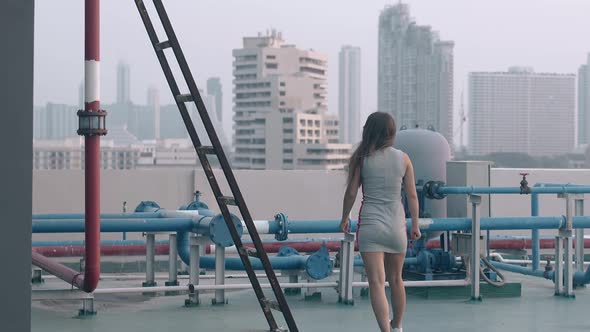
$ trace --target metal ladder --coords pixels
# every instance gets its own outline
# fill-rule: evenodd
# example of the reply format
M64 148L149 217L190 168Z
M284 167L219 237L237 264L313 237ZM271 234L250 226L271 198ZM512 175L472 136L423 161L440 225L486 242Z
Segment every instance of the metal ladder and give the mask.
M297 332L298 329L276 276L274 272L233 173L202 99L168 16L161 0L152 0L167 37L167 41L159 41L157 34L143 0L135 0L139 12L155 52L160 63L190 137L221 211L264 314L269 325L271 331L283 331L277 324L271 311L273 309L282 312L290 332ZM228 205L233 205L238 207L249 233L255 248L255 253L245 248L230 215ZM277 301L272 301L266 298L259 281L248 258L252 255L260 259ZM206 131L211 142L211 146L203 146L199 138L187 109L186 103L194 102ZM172 49L189 90L188 94L181 94L164 52L168 48ZM215 155L218 159L233 196L224 196L215 177L208 159L207 155Z

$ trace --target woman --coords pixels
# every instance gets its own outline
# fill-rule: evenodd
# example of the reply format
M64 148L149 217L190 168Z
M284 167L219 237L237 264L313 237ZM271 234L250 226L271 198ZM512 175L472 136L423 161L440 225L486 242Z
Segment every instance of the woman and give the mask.
M362 141L350 159L346 191L344 197L342 219L339 229L346 233L349 229L349 216L359 188L362 184L363 198L359 214L358 244L368 278L371 304L381 332L402 332L402 318L405 307L405 290L402 278L402 272L407 244L407 232L404 208L401 199L402 181L412 218L411 237L413 241L421 237L418 222L418 202L412 164L409 158L404 152L393 148L396 127L393 117L387 113L375 112L369 116L363 129ZM386 275L390 285L393 314L393 320L389 321L389 307L385 290Z

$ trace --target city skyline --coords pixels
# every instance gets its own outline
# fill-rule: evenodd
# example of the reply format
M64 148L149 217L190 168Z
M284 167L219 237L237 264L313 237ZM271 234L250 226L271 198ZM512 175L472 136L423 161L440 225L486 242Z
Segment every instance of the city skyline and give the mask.
M137 103L131 100L128 93L132 86L131 66L120 59L116 69L116 83L114 87L117 93L117 101L113 103L102 103L100 108L108 110L107 125L109 133L103 140L109 140L114 132L125 131L135 139L139 141L144 141L164 139L186 139L188 135L175 103L162 104L158 87L148 86L145 92L145 103ZM77 110L83 108L84 90L84 82L80 82L78 93L78 105L66 104L49 102L44 105L37 105L34 109L34 126L33 135L35 140L60 140L78 137L77 130L78 118L76 114ZM228 147L228 140L225 130L218 120L220 110L216 105L216 95L210 95L199 89L202 99L214 125L218 128L218 135L223 145ZM198 132L204 142L209 142L202 123L197 115L195 104L188 105L189 113ZM215 91L218 95L222 93L221 86L217 85ZM207 82L216 80L216 78L210 78Z
M279 28L294 43L323 51L328 54L330 63L336 64L341 45L352 44L361 47L363 54L362 65L363 69L362 120L377 108L377 21L379 13L386 5L395 5L398 1L376 1L369 3L314 2L308 1L279 4L257 1L204 1L184 4L170 3L168 9L196 79L219 76L224 87L231 86L231 49L235 48L243 34L266 30L270 25ZM473 3L465 0L448 0L443 3L424 0L403 1L409 4L413 15L419 22L435 27L446 38L455 41L455 120L458 112L460 95L467 85L467 73L471 71L498 71L516 64L532 66L541 72L576 72L579 65L584 62L590 47L573 38L562 38L590 28L585 13L590 12L590 1L566 0L560 2L523 0L516 2L505 0ZM71 0L57 3L41 2L36 5L36 20L35 103L39 105L48 102L75 104L78 82L83 73L83 32L73 28L83 23L82 3ZM105 82L113 82L117 60L124 58L132 64L135 84L131 92L132 100L142 100L146 86L155 85L160 89L163 103L170 103L172 99L132 2L103 2L102 7L102 77ZM328 79L331 113L336 113L338 78L334 69ZM115 92L104 82L102 100L108 103L115 101ZM53 52L56 34L69 42L60 44L64 52ZM197 20L185 19L184 13L192 12L208 13ZM225 93L224 104L231 105L231 94ZM216 33L194 35L193 31L203 31L205 29ZM53 20L58 13L69 20ZM312 3L316 10L311 13L307 9ZM497 25L498 17L502 17L502 25ZM302 25L301 16L307 17ZM202 45L215 45L214 49ZM553 23L547 24L548 16ZM59 70L59 78L54 77Z

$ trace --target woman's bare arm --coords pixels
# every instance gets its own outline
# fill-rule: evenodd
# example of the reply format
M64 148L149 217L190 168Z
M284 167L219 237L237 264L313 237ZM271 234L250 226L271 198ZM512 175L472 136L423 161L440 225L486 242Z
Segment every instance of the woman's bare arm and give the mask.
M344 194L343 202L342 215L340 226L341 231L345 232L349 230L349 218L350 212L353 206L357 196L360 185L360 168L357 168L351 179L350 183L347 186L346 190Z
M404 159L406 166L406 171L403 179L404 185L404 189L406 196L407 201L411 216L412 221L411 234L410 234L412 239L417 239L421 236L419 228L419 205L418 198L416 190L414 173L413 166L409 157L404 153Z

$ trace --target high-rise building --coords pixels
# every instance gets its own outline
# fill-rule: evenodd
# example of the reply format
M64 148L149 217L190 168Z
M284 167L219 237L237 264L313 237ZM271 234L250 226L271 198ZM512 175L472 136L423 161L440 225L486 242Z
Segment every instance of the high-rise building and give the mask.
M78 122L78 118L76 113L78 109L76 106L61 104L47 103L45 107L40 107L35 109L34 118L34 127L36 130L34 138L44 140L57 140L77 136Z
M569 153L574 149L575 74L554 74L536 73L530 68L513 67L507 72L474 72L469 74L469 153L475 155L483 155L500 152L524 153L533 156L549 156Z
M312 50L303 50L285 43L280 33L273 31L264 35L260 34L256 37L244 37L242 48L233 50L234 62L234 145L235 149L234 167L245 169L335 169L344 167L350 150L350 144L338 144L338 118L327 114L327 56Z
M578 73L578 144L590 144L590 53L586 64L580 66Z
M117 85L116 104L126 104L131 103L130 92L130 66L123 62L119 62L117 66Z
M339 134L340 142L345 143L355 144L359 142L361 138L361 128L362 126L360 118L361 82L361 51L359 47L345 46L341 50L339 56L339 128Z
M403 126L410 128L431 128L440 133L452 144L453 136L453 53L454 42L450 41L441 41L437 32L433 31L431 27L418 25L410 15L408 4L400 4L393 6L388 6L381 12L379 20L378 88L378 105L379 111L387 112L393 115L399 128Z
M214 110L210 110L209 112L215 114L219 123L223 123L223 109L222 105L223 95L221 82L219 77L212 77L207 80L207 94L214 97Z

